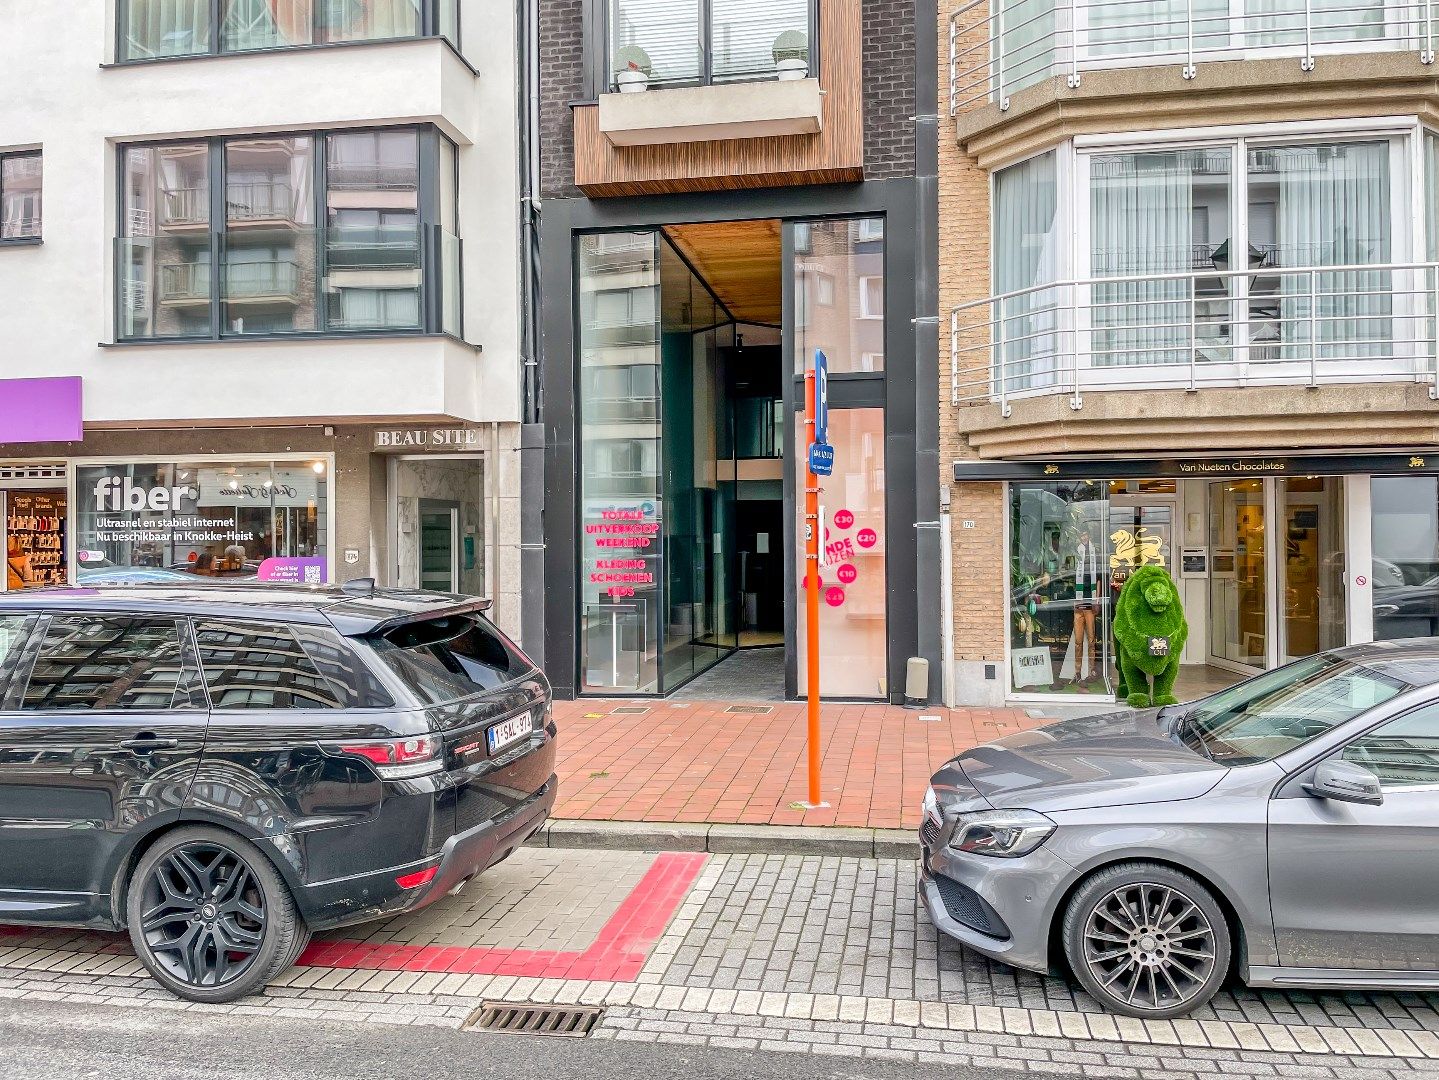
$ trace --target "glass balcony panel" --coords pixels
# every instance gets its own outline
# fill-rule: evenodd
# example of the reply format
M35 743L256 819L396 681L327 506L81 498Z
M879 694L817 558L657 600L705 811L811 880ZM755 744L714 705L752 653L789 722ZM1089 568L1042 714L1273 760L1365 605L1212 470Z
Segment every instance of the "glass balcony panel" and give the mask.
M319 8L318 40L325 43L365 41L419 36L422 31L421 0L317 0Z
M318 329L316 303L316 230L295 228L233 231L226 234L221 295L223 330L225 334L265 334L312 331Z
M460 41L460 31L459 0L438 0L437 25L439 34L447 39L458 48Z
M439 235L440 253L439 271L441 275L442 296L441 327L444 332L457 337L462 336L463 327L462 264L462 242L451 234L441 231Z
M184 247L165 235L119 238L116 242L116 278L119 290L118 305L119 336L123 338L180 338L209 336L211 332L210 309L211 288L208 246L201 250Z
M129 60L204 54L210 51L211 39L210 0L126 0L124 30L121 43L122 58Z
M313 16L311 0L224 0L221 45L222 51L243 51L312 44L313 40Z

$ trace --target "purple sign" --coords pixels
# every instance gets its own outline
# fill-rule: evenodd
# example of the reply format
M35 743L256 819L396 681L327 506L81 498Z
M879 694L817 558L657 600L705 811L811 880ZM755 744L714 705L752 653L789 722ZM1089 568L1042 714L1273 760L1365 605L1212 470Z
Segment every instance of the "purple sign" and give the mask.
M261 582L303 584L323 584L326 580L326 566L327 560L323 557L290 557L286 558L268 558L262 561L257 572L257 580Z
M76 442L83 438L82 380L79 376L50 378L0 379L0 444L56 442Z

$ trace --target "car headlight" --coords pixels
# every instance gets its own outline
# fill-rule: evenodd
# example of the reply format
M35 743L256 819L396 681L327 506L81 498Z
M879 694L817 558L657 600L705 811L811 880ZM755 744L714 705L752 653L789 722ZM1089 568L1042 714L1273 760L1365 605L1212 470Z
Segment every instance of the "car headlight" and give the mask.
M1036 850L1056 829L1056 824L1044 815L1030 810L1003 810L964 814L959 817L949 845L952 849L975 854L1003 858L1020 858Z
M931 815L937 820L940 816L938 810L937 796L932 786L926 788L922 803L922 812Z

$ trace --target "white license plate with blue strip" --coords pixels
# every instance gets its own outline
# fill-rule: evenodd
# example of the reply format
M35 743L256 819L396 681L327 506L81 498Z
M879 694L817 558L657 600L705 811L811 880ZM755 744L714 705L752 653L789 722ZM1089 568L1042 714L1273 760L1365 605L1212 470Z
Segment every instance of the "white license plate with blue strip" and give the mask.
M487 749L491 755L500 750L532 734L534 727L534 717L532 712L527 712L496 724L487 729L486 734Z

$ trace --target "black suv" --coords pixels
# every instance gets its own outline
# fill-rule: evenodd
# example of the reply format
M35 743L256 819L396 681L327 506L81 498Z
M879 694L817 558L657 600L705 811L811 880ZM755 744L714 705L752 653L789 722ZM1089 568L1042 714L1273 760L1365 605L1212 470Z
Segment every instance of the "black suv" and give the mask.
M362 585L333 589L217 586L54 590L0 595L0 919L13 923L128 929L138 955L157 979L184 999L223 1003L256 991L298 958L312 933L416 909L454 891L513 851L541 827L556 800L555 732L546 677L482 614L487 602L429 593L376 591Z

